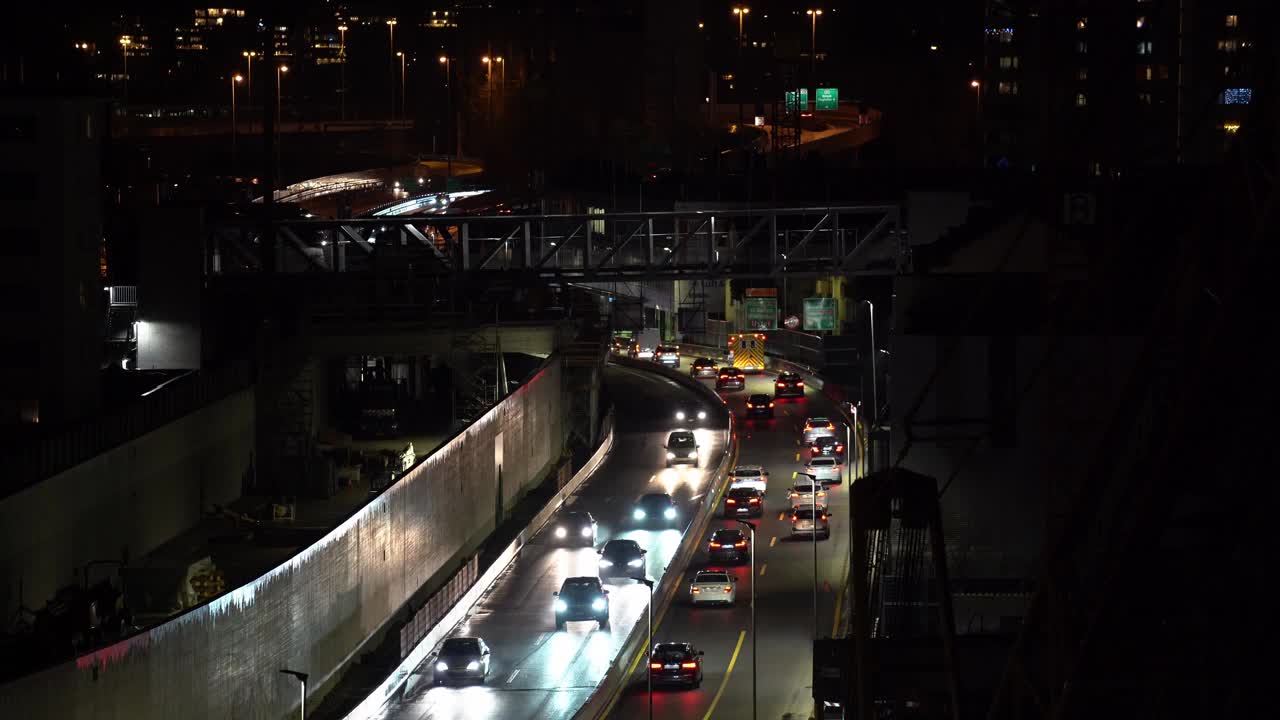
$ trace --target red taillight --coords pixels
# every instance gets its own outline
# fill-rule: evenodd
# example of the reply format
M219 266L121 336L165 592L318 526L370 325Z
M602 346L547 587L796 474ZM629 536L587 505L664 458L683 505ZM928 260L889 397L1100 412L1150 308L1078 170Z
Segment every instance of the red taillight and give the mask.
M717 542L711 542L710 544L710 548L715 549L720 548L721 544Z
M836 452L841 452L844 450L844 446L841 444L837 444L835 447Z
M748 409L751 409L755 406L751 405L753 404L749 402L745 404Z
M804 386L804 382L802 381L797 381L796 383L797 387L802 387Z
M725 504L736 504L736 500L734 499L727 499Z
M737 547L746 547L747 544L745 540L744 541L740 541L735 543L734 546Z
M701 590L696 586L692 586L691 589L691 593L694 594L698 594Z
M659 670L662 669L662 664L660 663L650 663L650 668L655 670Z
M770 408L773 408L775 404L773 403L775 402L770 402L769 405Z
M792 516L791 521L793 524L797 522L798 518L796 516Z
M724 589L725 592L730 592L732 591L732 587L730 586L725 586Z
M729 376L725 374L721 374L720 376L719 374L719 379L727 379L728 377Z
M759 499L757 498L751 498L749 501L750 504L757 504L759 503Z
M681 664L681 669L696 669L697 665L693 662L686 662Z
M787 385L783 382L777 382L775 387L783 388Z

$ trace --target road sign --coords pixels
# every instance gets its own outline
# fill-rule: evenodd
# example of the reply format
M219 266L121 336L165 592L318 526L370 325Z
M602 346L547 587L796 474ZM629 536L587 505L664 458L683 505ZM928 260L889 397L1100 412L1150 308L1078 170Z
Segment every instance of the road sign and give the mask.
M838 109L838 88L817 88L815 97L816 103L816 110L831 110L833 111Z
M773 287L749 287L744 289L744 293L746 297L760 298L769 297L777 298L777 288Z
M777 300L773 297L747 297L745 301L746 320L747 328L751 330L770 330L777 329Z
M834 298L820 298L805 298L803 302L804 329L815 331L834 331L836 327L836 320L837 304Z
M791 111L796 109L796 91L787 91L785 94L785 105L787 110ZM799 90L800 106L800 110L807 110L808 106L808 88L803 88Z

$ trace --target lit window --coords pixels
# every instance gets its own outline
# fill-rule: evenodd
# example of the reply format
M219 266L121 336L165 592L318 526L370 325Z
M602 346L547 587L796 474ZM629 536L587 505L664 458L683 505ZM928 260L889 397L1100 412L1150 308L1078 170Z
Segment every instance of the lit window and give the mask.
M1153 51L1153 43L1150 41L1140 41L1137 45L1137 54L1142 55L1151 55Z
M1239 19L1238 15L1234 14L1230 14L1226 16L1225 22L1225 26L1229 28L1235 28L1239 26Z
M1237 134L1241 126L1237 123L1224 123L1221 127L1223 131L1227 134Z
M1144 66L1141 70L1143 80L1149 81L1153 80L1154 75L1153 71L1153 67L1148 65L1149 66Z
M1018 95L1018 86L1016 82L1004 81L998 82L998 93L1002 95Z
M1241 47L1241 43L1234 39L1229 39L1227 40L1219 40L1217 43L1218 50L1226 52L1236 52Z
M1083 31L1087 29L1088 21L1088 17L1079 17L1076 22L1076 29L1079 31Z
M1076 107L1087 107L1087 98L1086 94L1082 92L1078 92L1076 95L1075 102Z
M1152 94L1148 92L1138 93L1138 99L1140 103L1147 105L1152 105Z
M1136 28L1141 29L1146 25L1146 20L1145 16L1138 16L1136 19Z
M1083 41L1077 41L1076 46L1076 52L1080 54L1088 54L1088 42L1081 40Z
M1019 56L1002 56L999 60L999 67L1002 69L1017 69L1019 66Z
M1082 67L1077 70L1077 79L1080 81L1088 81L1088 69L1083 67Z

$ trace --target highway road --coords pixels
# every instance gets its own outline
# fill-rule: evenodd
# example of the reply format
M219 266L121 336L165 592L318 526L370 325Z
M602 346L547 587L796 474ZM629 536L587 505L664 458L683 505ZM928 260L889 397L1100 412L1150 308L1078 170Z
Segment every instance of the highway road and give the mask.
M760 629L756 658L757 716L762 720L812 717L811 642L815 632L813 589L818 588L817 634L831 637L847 572L849 517L847 484L830 487L831 539L818 541L818 580L814 581L813 542L807 539L790 540L787 489L808 455L800 444L804 419L812 414L838 418L832 403L819 392L807 387L805 398L778 401L774 419L749 419L741 425L739 464L763 464L771 473L765 512L756 532L757 621ZM750 630L750 572L745 566L731 570L737 578L737 605L731 608L693 608L687 604L687 589L680 592L655 631L655 642L691 642L704 651L704 682L699 690L655 689L653 717L660 718L739 720L752 718L752 640ZM608 717L612 720L648 718L648 696L642 662L624 695ZM746 390L723 393L733 411L741 419L749 393L771 393L775 374L749 376ZM686 570L686 584L696 570L709 566L704 548ZM707 531L736 526L733 521L716 518Z
M554 631L553 595L566 577L597 574L597 554L593 548L568 548L557 545L549 530L555 523L554 517L545 532L535 537L453 633L480 636L492 647L492 667L487 685L464 687L433 687L432 679L433 656L413 671L402 692L376 716L389 719L570 718L599 683L636 621L644 623L649 591L643 585L632 580L613 580L605 584L610 593L611 630L598 631L595 623L569 623L565 632ZM599 524L597 547L612 538L633 538L649 551L646 557L649 578L660 578L676 549L697 501L709 490L709 474L719 462L727 441L723 406L707 402L676 383L659 375L609 366L604 379L616 408L617 428L613 450L605 462L566 507L591 512ZM710 418L697 432L700 448L699 467L666 469L663 445L673 425L676 406L704 406ZM635 527L631 519L634 499L647 492L670 492L680 510L679 529L652 530Z

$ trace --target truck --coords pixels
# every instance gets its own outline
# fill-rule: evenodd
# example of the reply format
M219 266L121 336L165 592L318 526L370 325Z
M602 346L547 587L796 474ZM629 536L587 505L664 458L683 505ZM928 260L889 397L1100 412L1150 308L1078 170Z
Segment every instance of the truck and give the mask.
M646 328L636 332L633 338L631 357L638 359L654 359L658 347L661 341L660 333L657 328Z
M739 368L745 372L763 372L765 368L765 356L764 352L766 337L763 333L744 333L729 336L728 355L733 366Z

